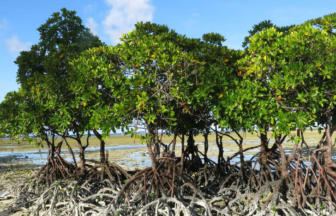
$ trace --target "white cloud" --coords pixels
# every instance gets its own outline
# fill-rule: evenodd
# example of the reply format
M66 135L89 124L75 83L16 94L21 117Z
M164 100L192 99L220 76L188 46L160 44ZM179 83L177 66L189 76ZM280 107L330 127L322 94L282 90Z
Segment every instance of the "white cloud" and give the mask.
M6 30L7 30L9 26L9 22L6 18L2 18L1 20L0 18L0 31L3 30L1 31Z
M88 19L88 23L87 21L86 25L91 31L94 35L97 35L98 29L98 25L92 17L89 17Z
M9 52L14 53L18 53L24 50L28 50L32 44L33 43L27 42L22 42L18 40L16 36L14 36L11 38L6 40L7 47Z
M108 6L113 7L109 11L103 23L105 33L110 37L111 42L115 44L120 42L119 38L121 37L123 33L126 33L134 29L134 24L140 21L144 22L153 20L153 16L154 8L150 2L152 0L105 0Z
M84 14L89 13L91 13L94 9L96 6L96 4L91 4L84 6L83 10L84 12Z

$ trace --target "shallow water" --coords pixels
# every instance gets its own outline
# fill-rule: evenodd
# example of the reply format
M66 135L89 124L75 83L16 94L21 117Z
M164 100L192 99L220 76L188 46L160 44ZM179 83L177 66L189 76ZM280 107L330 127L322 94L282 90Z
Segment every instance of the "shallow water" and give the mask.
M32 151L12 152L0 152L0 162L5 163L10 163L18 161L22 161L33 164L38 165L44 165L46 162L48 151L44 149L39 151L37 150ZM132 167L146 167L151 165L150 159L146 153L145 156L143 152L135 152L126 155L115 163ZM146 145L118 145L116 146L111 146L105 147L106 151L122 150L145 149ZM249 154L244 154L245 160L251 159L254 154L260 151L260 148L256 148L245 152ZM61 153L66 161L73 162L71 154L66 150L62 150ZM86 154L88 155L99 152L99 147L91 147L86 149ZM224 149L224 154L231 154L236 152L236 149ZM308 151L307 147L302 149L302 153L308 160ZM217 146L211 141L209 149L217 150ZM248 140L244 142L246 143L254 144L259 142L259 140ZM334 147L333 152L333 159L336 163L336 150ZM239 161L239 155L231 160L233 163ZM74 149L76 160L78 160L78 149ZM307 139L307 141L312 143L316 143L316 139ZM217 161L217 156L210 156L211 160ZM293 151L290 149L285 149L286 154L289 154ZM203 149L202 148L203 143L195 143L200 145L199 149ZM181 144L177 143L177 147L181 146ZM224 141L230 143L234 141ZM313 150L316 148L310 148Z
M151 162L149 158L149 155L145 153L141 152L134 152L136 153L132 153L121 159L121 161L115 162L120 165L125 165L129 167L147 167L151 166ZM132 159L132 161L129 161L129 159Z
M0 162L6 162L25 161L30 162L37 165L42 165L46 163L48 154L48 150L43 149L45 150L24 151L20 152L21 151L13 152L0 152ZM123 146L118 146L106 147L105 150L107 151L120 150L139 149L147 147L144 145L121 145ZM65 160L70 161L68 162L73 162L73 160L71 154L66 150L62 150L61 153ZM86 154L89 154L94 153L99 151L101 149L98 147L90 147L85 150ZM78 156L79 150L77 149L73 149L73 151L75 155L76 160L78 160Z

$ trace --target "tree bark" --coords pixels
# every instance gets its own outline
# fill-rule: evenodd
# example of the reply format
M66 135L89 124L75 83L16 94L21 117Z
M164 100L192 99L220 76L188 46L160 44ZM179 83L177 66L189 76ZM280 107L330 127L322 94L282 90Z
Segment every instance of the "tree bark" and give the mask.
M171 153L175 158L175 150L176 144L177 134L178 133L174 132L173 144L172 149L172 153Z
M100 159L101 163L105 163L105 142L106 141L102 140L102 136L101 135L97 130L93 130L94 133L97 138L99 139L100 143Z
M289 175L287 171L287 160L284 149L283 149L280 136L275 136L275 141L278 148L280 152L281 158L281 175L283 179L284 179Z
M193 138L193 133L191 129L189 132L187 143L187 152L189 154L187 155L192 154L192 161L194 161L195 155L195 149L194 142L195 142Z
M218 144L219 151L218 160L218 167L220 168L222 163L224 163L224 158L223 154L224 152L223 147L223 143L222 138L223 138L222 136L218 136L218 139L220 140L217 140Z
M208 162L207 151L208 153L208 132L207 129L204 135L205 142L204 143L204 163L207 164Z
M55 155L56 149L54 144L49 145L51 146L51 158L55 158Z
M265 133L260 133L261 149L261 164L264 165L267 163L267 154L269 149L268 148L267 132Z
M153 170L156 170L156 159L155 161L156 156L155 156L153 151L152 148L154 138L152 136L151 139L150 138L149 143L147 143L148 152L151 159L152 167ZM151 129L149 125L147 127L149 135L152 135Z
M327 114L326 131L326 142L324 142L324 146L326 147L326 151L324 153L324 164L328 170L332 165L333 164L332 157L332 143L331 136L330 119L330 114Z
M57 152L59 156L61 154L61 150L63 142L63 138L57 145Z
M77 141L80 153L79 152L80 164L81 174L84 175L86 171L85 166L85 148L82 144L80 139L76 139Z
M158 125L156 121L155 126L155 150L154 148L155 157L159 157L160 155L160 146L158 136Z
M105 155L105 142L106 141L102 140L102 136L101 135L98 131L94 129L93 131L95 135L100 141L100 154L101 170L101 179L105 178L104 177L105 169L106 160Z
M182 167L181 165L182 169L181 168L182 172L184 168L184 163L185 153L184 138L184 132L182 133L181 142L182 148L181 159L181 163Z

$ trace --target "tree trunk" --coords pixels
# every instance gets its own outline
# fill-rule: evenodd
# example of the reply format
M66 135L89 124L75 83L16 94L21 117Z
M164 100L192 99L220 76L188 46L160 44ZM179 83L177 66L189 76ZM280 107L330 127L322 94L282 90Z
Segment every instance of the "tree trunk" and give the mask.
M77 140L79 149L80 153L79 152L80 164L81 174L84 175L86 171L85 166L85 148L82 144L80 139L77 139L79 140L75 139Z
M222 163L224 163L224 159L223 152L224 154L223 145L222 139L223 137L218 135L217 131L216 134L216 140L219 151L218 158L218 168L221 168Z
M208 150L208 131L206 131L206 133L204 135L205 142L204 143L204 162L207 166L208 160L207 154Z
M269 149L268 148L267 131L266 133L262 133L260 134L261 148L261 153L260 157L261 159L261 163L262 165L266 165L267 161L267 154Z
M324 165L326 166L327 170L329 170L333 163L332 158L332 143L331 136L330 119L330 114L327 114L326 131L326 142L324 142L324 146L326 147L326 151L324 153Z
M160 155L160 146L158 136L158 125L156 121L155 126L155 150L154 148L155 157L159 157Z
M100 143L100 159L101 163L105 163L105 142L106 141L102 140L102 136L101 135L97 130L93 130L94 133L97 138L99 139Z
M101 179L103 179L105 171L105 166L106 162L105 155L105 142L106 141L102 140L102 136L101 135L97 130L93 130L93 131L95 135L100 141L100 154L101 170Z
M220 169L223 162L224 165L224 161L223 152L224 152L223 147L222 136L218 134L217 127L217 125L215 125L216 138L216 142L218 149L219 153L218 154L218 162L217 166L219 170Z
M193 133L191 129L189 132L187 143L187 150L188 156L191 152L192 156L192 161L194 161L195 155L195 148L194 144Z
M242 143L243 145L243 140L239 140L239 144L238 147L239 145L240 158L241 166L245 165L244 164L244 157L243 148Z
M54 144L49 145L51 146L51 154L50 154L52 159L56 157L55 156L56 149Z
M147 145L149 155L151 159L152 167L153 170L156 170L156 159L155 161L156 156L155 156L153 151L152 148L154 138L152 137L149 141L149 143ZM147 126L149 135L152 135L151 130L149 126Z
M181 142L182 147L181 160L181 166L182 170L181 168L182 172L184 168L184 163L185 153L184 138L184 132L182 133Z
M288 175L289 175L287 171L287 161L284 149L283 148L281 143L280 138L279 136L275 136L275 141L278 148L280 152L281 158L281 175L284 180Z
M61 154L61 150L63 142L63 138L58 144L57 147L57 152L59 156Z
M175 131L173 141L172 151L171 153L175 158L175 150L176 144L177 134Z

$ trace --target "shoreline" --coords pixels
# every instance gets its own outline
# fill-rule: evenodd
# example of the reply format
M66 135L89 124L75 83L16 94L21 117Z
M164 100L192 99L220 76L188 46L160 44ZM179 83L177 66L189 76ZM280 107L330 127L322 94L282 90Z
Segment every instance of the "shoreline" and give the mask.
M15 147L12 143L0 143L0 193L5 191L9 186L9 185L18 183L34 176L38 170L38 169L42 167L43 161L47 156L47 151L43 150L39 153L39 149L30 146L23 148L26 144L12 148ZM109 161L116 163L127 171L136 171L144 168L150 166L150 160L147 151L147 147L138 143L130 144L134 141L127 137L119 138L120 140L124 139L123 144L107 144L106 149L109 153ZM225 158L234 154L239 149L234 142L229 140L224 140L224 154ZM5 210L13 200L0 200L0 216L19 215L25 215L23 211L11 214ZM86 150L86 159L99 159L99 145L93 144ZM216 162L216 157L218 154L218 150L215 142L213 142L213 137L210 138L208 156ZM246 148L259 145L259 141L256 136L248 136L249 139L244 140L243 148ZM311 147L315 147L319 137L314 134L316 136L307 137L306 139ZM249 158L251 156L259 152L259 148L254 149L254 150L246 152L245 156ZM66 149L62 149L62 156L71 162L72 158L67 153ZM199 149L203 152L203 146L202 142L199 138L195 139ZM177 144L176 149L176 156L179 157L181 150L181 144ZM289 153L293 144L291 143L285 143L284 146ZM335 150L333 159L336 161L336 150ZM41 157L32 157L33 155ZM76 152L76 148L72 150ZM3 151L4 148L8 151Z

